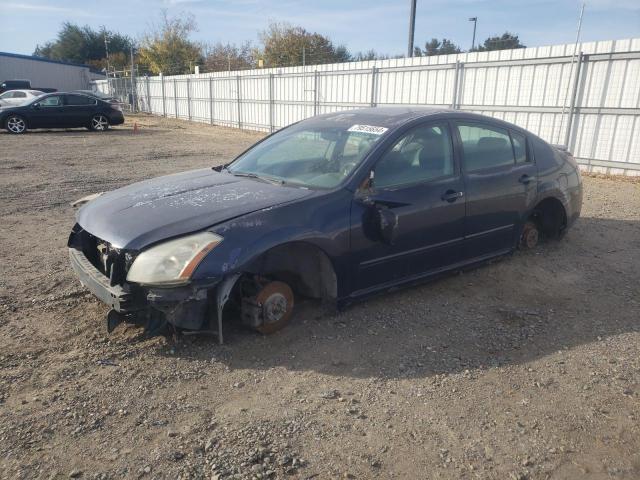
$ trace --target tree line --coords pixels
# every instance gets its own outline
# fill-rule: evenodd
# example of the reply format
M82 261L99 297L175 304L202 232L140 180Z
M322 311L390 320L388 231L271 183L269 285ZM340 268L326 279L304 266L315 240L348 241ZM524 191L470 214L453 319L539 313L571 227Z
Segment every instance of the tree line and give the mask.
M141 73L174 75L192 73L197 64L203 71L216 71L250 69L264 67L282 67L383 59L390 58L401 58L402 54L392 57L373 51L351 53L344 45L336 44L327 36L285 23L272 22L264 31L260 32L258 46L249 41L239 45L228 43L205 44L190 39L198 27L193 15L185 14L171 17L164 11L159 22L137 42L130 37L104 28L97 30L67 22L63 24L55 39L35 48L34 55L57 60L88 64L100 69L123 70L130 68L132 54ZM415 46L414 56L426 56L461 53L462 49L450 40L434 38L424 43L424 48ZM485 51L518 48L524 48L517 35L506 32L500 36L490 37L470 51Z

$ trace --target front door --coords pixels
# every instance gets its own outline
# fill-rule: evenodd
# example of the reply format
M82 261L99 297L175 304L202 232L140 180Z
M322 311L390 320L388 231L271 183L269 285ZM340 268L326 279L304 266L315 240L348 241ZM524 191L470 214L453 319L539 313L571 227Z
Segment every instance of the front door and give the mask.
M358 294L436 272L447 266L461 261L464 231L465 205L463 182L454 158L450 131L447 122L428 122L412 128L384 153L376 163L373 172L373 184L365 191L356 192L351 211L351 245L354 262L355 278L352 290ZM377 227L381 210L387 210L385 218L395 218L396 226L392 238L382 238Z
M472 259L507 251L515 245L522 225L523 215L533 207L537 192L536 168L527 152L526 136L490 124L471 122L455 122L458 139L462 152L462 162L466 195L466 259Z
M30 119L29 126L31 128L63 128L67 126L63 115L63 95L52 95L43 98L31 106L31 111L29 115Z

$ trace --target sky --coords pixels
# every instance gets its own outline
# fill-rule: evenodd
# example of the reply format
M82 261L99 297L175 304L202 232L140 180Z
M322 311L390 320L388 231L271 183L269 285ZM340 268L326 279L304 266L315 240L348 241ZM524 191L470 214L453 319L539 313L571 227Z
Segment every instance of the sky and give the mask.
M62 23L68 21L97 29L103 25L109 30L118 31L138 39L159 20L162 10L166 9L170 15L188 11L195 16L199 28L192 38L205 43L241 43L249 39L257 45L259 33L272 21L285 21L328 36L337 44L344 44L352 52L374 50L387 54L404 54L407 49L408 23L410 0L107 0L0 0L0 51L32 55L36 45L54 39ZM538 46L574 42L581 1L572 0L417 0L415 45L422 45L433 37L451 39L463 49L470 49L473 26L468 17L478 17L477 40L508 31L517 33L526 46ZM640 0L592 0L586 2L582 31L582 41L603 40L640 37Z

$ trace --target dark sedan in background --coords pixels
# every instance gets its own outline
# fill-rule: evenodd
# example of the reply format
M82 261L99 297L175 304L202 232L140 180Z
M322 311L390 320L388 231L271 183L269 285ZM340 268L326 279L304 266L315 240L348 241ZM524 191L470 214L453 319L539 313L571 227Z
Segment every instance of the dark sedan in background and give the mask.
M533 248L540 238L559 238L579 216L582 202L582 183L578 167L571 154L514 125L492 118L458 111L417 108L375 108L326 114L299 122L265 138L226 166L191 171L144 181L99 196L80 209L68 243L71 262L82 283L112 308L108 325L110 329L120 320L153 325L168 323L181 328L217 330L221 341L224 305L234 305L243 324L267 334L285 326L291 316L295 296L320 298L342 306L371 294L434 278L444 273L469 268L522 247Z
M0 125L11 133L18 134L25 133L28 129L51 128L87 128L94 131L105 131L112 125L118 125L124 123L124 118L121 107L117 104L102 100L94 96L78 93L54 93L41 96L28 103L13 107L0 107Z

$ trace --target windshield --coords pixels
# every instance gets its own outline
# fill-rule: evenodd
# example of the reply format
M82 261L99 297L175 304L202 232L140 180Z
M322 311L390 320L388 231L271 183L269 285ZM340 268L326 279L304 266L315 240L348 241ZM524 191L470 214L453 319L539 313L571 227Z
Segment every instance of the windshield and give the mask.
M326 125L317 125L308 126L303 124L288 128L273 135L246 152L229 166L228 171L233 174L251 176L281 183L289 183L314 188L332 188L338 185L349 176L378 141L387 128L359 125L338 125L334 122L327 122Z

